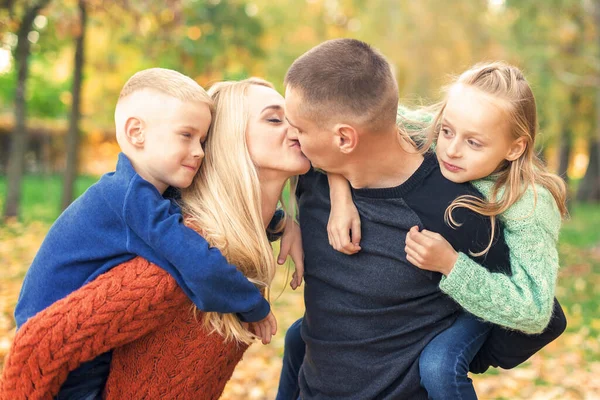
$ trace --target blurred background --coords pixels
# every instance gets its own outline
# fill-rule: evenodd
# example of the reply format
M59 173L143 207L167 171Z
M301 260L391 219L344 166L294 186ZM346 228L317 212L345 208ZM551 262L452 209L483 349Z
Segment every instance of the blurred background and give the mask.
M157 66L175 69L192 77L206 88L216 81L257 76L272 81L281 92L284 73L295 58L326 39L349 36L369 42L383 52L394 66L403 103L412 107L440 100L440 88L475 62L502 59L521 67L532 85L538 102L540 132L537 147L552 171L561 175L569 185L570 218L564 222L560 243L561 269L557 293L570 323L565 334L525 364L511 371L493 371L473 378L481 399L600 399L600 271L600 0L453 0L276 0L0 0L0 272L0 366L14 335L13 310L24 275L51 223L66 206L104 173L114 170L118 151L112 118L116 100L123 84L137 70ZM253 345L236 371L223 397L227 399L273 399L277 383L285 329L303 313L302 292L285 289L290 273L283 267L275 281L275 311L281 329L271 346Z

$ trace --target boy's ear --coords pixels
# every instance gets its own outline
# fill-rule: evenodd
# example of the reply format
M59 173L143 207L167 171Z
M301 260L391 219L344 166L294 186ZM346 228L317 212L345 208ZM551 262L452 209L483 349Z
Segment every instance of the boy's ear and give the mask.
M144 123L140 118L136 117L129 117L125 123L125 135L128 141L132 146L142 148L144 145L145 140L144 129Z
M355 128L349 125L345 124L336 124L334 128L335 139L338 147L342 153L347 154L351 153L356 147L358 143L359 137L358 133Z
M505 158L506 160L510 161L514 161L518 159L524 152L525 151L527 146L527 142L525 137L521 137L519 138L514 140Z

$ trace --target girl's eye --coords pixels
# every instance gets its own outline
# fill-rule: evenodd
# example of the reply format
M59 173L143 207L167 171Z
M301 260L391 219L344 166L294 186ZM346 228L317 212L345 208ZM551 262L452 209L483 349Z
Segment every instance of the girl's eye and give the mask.
M468 144L475 148L479 148L483 146L479 143L475 141L470 139L469 141L468 139Z
M267 120L269 121L269 122L277 124L282 122L283 121L277 118L272 118Z
M190 138L193 136L189 133L182 133L182 136L186 138Z
M442 133L445 137L449 137L453 135L452 134L447 128L442 128Z

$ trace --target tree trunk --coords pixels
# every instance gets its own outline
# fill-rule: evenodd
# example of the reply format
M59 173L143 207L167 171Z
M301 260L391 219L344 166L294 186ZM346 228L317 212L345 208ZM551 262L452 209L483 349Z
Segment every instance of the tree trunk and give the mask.
M600 150L600 141L591 139L589 147L589 163L584 177L580 183L579 186L576 197L577 201L590 202L595 202L600 201L600 174L598 173L600 162L600 158L598 157Z
M87 22L87 15L84 0L79 0L80 22L80 30L76 40L76 47L74 61L74 72L72 86L72 105L70 119L69 130L67 135L66 152L66 166L64 174L64 178L61 209L65 210L74 199L74 186L77 175L78 165L78 150L80 130L79 125L81 114L80 105L82 81L83 77L85 34Z
M596 88L596 121L595 128L597 134L591 137L589 151L589 163L584 177L581 183L576 197L578 201L595 202L600 202L600 86ZM594 16L597 27L600 22L600 0L594 2ZM600 30L596 29L596 45L600 50Z
M30 43L28 39L28 35L31 30L34 19L44 7L48 4L50 0L41 0L26 10L17 33L18 42L15 52L15 64L17 68L17 83L15 95L15 107L14 105L15 124L14 129L11 135L11 145L7 170L7 193L4 214L6 218L18 216L21 193L21 183L24 171L24 163L27 146L26 115L26 86L29 69Z
M568 169L570 162L570 158L572 147L571 139L572 137L572 133L570 127L565 126L562 133L560 138L559 153L559 164L558 173L565 181L568 185L569 181L568 174Z

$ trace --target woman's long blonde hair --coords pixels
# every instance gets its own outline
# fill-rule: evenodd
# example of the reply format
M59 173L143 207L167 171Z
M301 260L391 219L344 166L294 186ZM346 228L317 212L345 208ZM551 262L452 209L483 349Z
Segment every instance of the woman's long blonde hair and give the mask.
M246 130L249 118L248 90L253 84L273 88L269 82L256 78L251 78L237 82L221 82L212 86L208 92L214 102L215 110L212 123L205 144L205 157L197 175L190 187L182 191L182 210L186 218L186 223L198 230L211 246L218 248L230 263L234 265L266 295L275 273L276 266L271 246L266 236L262 213L260 185L257 170L250 156L247 145ZM216 332L224 337L226 341L233 340L249 344L256 337L244 329L235 315L207 312L203 314L203 324L212 332Z
M496 217L506 211L520 199L529 187L534 191L534 208L537 201L536 184L546 188L552 195L562 216L567 215L565 182L558 176L549 172L534 150L535 139L538 131L536 101L530 86L522 73L517 67L501 62L492 62L475 65L459 76L452 85L461 84L475 88L497 99L504 110L510 125L513 139L526 138L526 149L520 157L512 162L504 161L494 174L496 180L489 197L488 201L469 195L463 195L454 200L446 210L445 216L446 222L453 226L460 225L452 218L452 213L456 208L463 207L490 218L492 227L490 241L483 251L471 255L478 256L487 253L492 245L495 233ZM446 98L440 105L430 129L429 143L438 139L444 112L447 102ZM498 199L499 189L504 188L502 196Z

